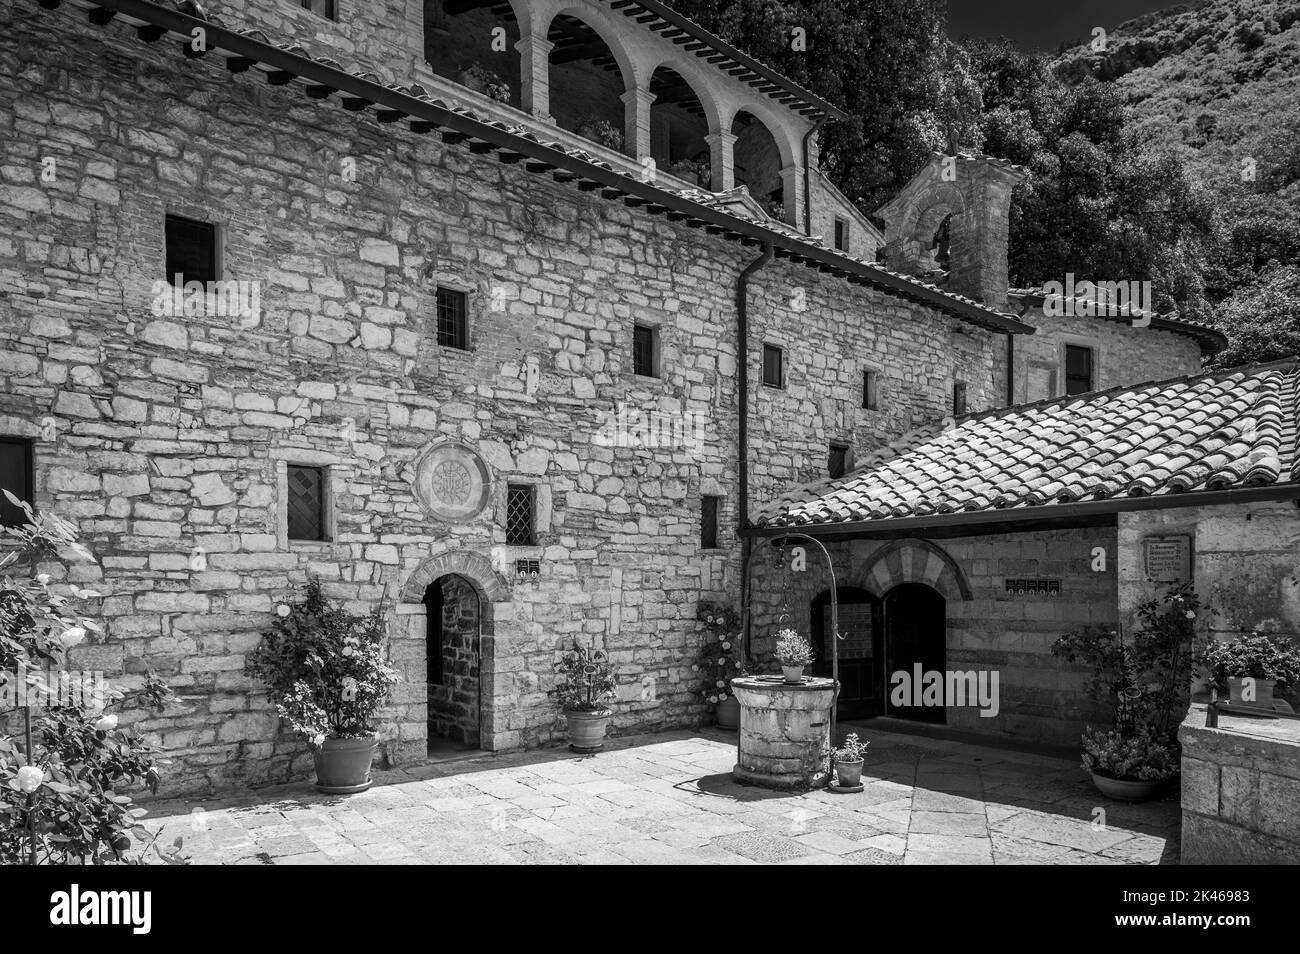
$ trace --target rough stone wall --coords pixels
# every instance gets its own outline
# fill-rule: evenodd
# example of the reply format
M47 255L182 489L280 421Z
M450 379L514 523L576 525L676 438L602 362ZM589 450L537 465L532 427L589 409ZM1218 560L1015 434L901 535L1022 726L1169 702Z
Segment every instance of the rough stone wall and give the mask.
M946 616L946 665L951 670L996 671L999 675L1000 713L995 717L982 717L977 708L948 707L947 725L966 731L1058 744L1074 744L1085 721L1099 715L1082 690L1088 673L1051 655L1051 646L1058 636L1084 625L1115 625L1117 600L1114 527L963 537L932 542L953 560L969 586L970 600L953 591L950 572L941 574ZM788 606L792 624L805 635L810 631L809 609L813 598L829 589L824 559L809 546L807 572L798 575L774 568L767 546L755 566L754 646L760 665L769 666L773 638L783 606ZM889 544L875 540L833 545L838 585L861 587L881 597L904 579L917 579L893 560L887 572L877 574L876 567ZM1041 578L1061 580L1060 596L1007 594L1006 579ZM1093 550L1099 546L1107 552L1106 570L1093 571Z
M1015 402L1022 403L1065 394L1064 350L1065 344L1080 345L1092 348L1094 357L1094 388L1098 390L1131 385L1200 372L1202 361L1200 347L1192 338L1166 330L1134 327L1125 322L1093 317L1048 317L1039 309L1025 313L1022 319L1037 329L1034 335L1017 335L1015 341Z
M402 585L431 559L465 560L484 602L482 745L498 749L545 744L565 731L549 692L556 651L577 639L605 644L621 673L615 732L691 724L703 715L690 669L700 638L694 619L698 599L738 598L735 479L735 279L754 252L355 114L227 72L216 58L194 61L139 43L127 28L95 29L68 8L52 14L19 5L0 44L0 133L8 146L0 182L0 432L34 439L37 505L75 518L100 564L74 569L71 579L101 588L107 638L81 650L72 663L127 682L151 666L183 696L164 717L141 719L174 759L170 791L280 779L304 767L302 746L284 736L244 663L274 609L309 573L321 576L327 593L359 612L386 601L395 663L404 674L383 724L389 758L422 757L427 733L423 608ZM972 376L972 400L986 392L992 359L982 332L953 337L954 321L832 277L779 262L757 278L751 305L754 356L765 339L787 346L788 389L761 389L753 358L755 495L819 475L832 438L867 447L946 409L954 373ZM152 312L154 282L163 277L165 212L219 223L226 278L261 282L263 318L250 326L226 316L160 317ZM470 446L490 472L490 503L462 524L434 519L412 492L413 469L426 450L447 440ZM282 513L286 464L327 467L332 531L328 542L287 541ZM691 422L690 439L647 448L610 440L612 422L626 408ZM436 346L433 291L441 282L469 293L471 351ZM507 481L538 485L538 545L506 546L503 506ZM630 373L633 322L658 326L664 376L645 380ZM700 553L700 496L723 495L721 548ZM860 411L860 366L879 363L884 409ZM539 577L515 579L516 558L540 560ZM38 181L45 155L57 159L55 182ZM356 181L341 176L344 158L356 159Z
M883 239L879 231L861 211L839 192L821 172L814 169L810 181L812 234L821 237L827 246L834 247L836 216L844 218L849 222L848 247L844 250L852 256L874 262Z

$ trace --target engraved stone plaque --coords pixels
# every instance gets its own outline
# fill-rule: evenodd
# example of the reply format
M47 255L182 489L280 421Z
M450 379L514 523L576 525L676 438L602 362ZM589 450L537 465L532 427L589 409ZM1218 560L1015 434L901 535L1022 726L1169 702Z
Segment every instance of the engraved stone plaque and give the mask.
M415 492L422 505L433 516L451 523L466 522L479 514L488 503L489 477L486 467L476 453L462 445L449 443L433 447L422 456L416 466Z
M1185 535L1148 537L1143 540L1146 577L1151 580L1161 582L1177 582L1190 580L1191 575L1190 556L1190 537Z

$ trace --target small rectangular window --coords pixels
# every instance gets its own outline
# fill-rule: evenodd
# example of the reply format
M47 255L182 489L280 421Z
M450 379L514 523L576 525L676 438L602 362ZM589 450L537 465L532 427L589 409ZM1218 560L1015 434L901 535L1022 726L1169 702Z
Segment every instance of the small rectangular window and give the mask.
M181 285L191 281L196 281L206 284L217 280L217 227L213 224L170 214L165 217L165 253L166 281L176 283L178 274Z
M530 485L520 485L510 484L507 488L506 519L506 544L517 546L535 546L534 486Z
M1086 393L1095 389L1094 381L1093 352L1091 348L1081 346L1065 345L1065 382L1067 395Z
M836 217L834 224L834 248L841 251L848 251L849 225L848 221L842 218Z
M718 549L718 524L720 497L715 495L703 495L702 502L701 544L702 549Z
M829 449L828 472L830 478L834 479L844 476L848 468L848 446L840 444L830 444Z
M657 333L655 328L639 324L634 326L633 343L633 361L634 373L639 376L648 377L658 377L658 372L656 356L657 348Z
M963 381L955 381L953 387L953 391L952 412L954 416L964 415L967 411L967 383Z
M327 19L336 20L335 0L300 0L301 7Z
M32 441L14 437L0 437L0 489L6 490L20 500L33 503L33 462ZM4 495L0 493L0 526L23 526L26 522L26 516L22 509L12 504Z
M875 372L870 370L864 370L862 381L862 408L874 410L878 407L877 376Z
M763 385L775 388L783 388L784 384L783 354L782 349L773 345L763 344Z
M436 294L437 322L437 339L439 345L460 350L468 350L467 292L442 287L438 287Z
M287 516L288 536L289 540L314 541L323 541L327 539L325 521L326 469L319 467L303 466L290 464L287 468Z

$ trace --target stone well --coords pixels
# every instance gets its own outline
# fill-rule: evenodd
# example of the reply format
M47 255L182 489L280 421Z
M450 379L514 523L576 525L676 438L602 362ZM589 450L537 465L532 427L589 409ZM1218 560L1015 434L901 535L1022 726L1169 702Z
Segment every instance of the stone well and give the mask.
M828 778L828 757L831 706L834 696L834 683L832 679L806 677L798 684L786 684L781 676L755 676L733 679L732 688L741 706L737 761L732 774L740 782L782 789L806 789L824 785Z

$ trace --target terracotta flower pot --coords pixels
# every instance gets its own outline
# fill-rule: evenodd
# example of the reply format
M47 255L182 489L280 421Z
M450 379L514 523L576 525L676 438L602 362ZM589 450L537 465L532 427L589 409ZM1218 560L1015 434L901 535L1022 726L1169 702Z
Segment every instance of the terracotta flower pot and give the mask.
M735 696L728 696L717 703L715 710L716 725L721 729L732 730L738 729L741 706Z
M1131 802L1146 801L1160 794L1177 776L1170 779L1150 781L1111 778L1094 772L1089 772L1095 786L1103 795L1118 801Z
M790 684L798 684L802 681L804 666L784 666L783 664L782 669L785 683Z
M835 761L835 769L838 782L841 787L850 787L860 785L864 762L863 758L855 761Z
M1255 699L1248 701L1243 698L1243 689L1244 677L1231 677L1227 679L1231 703L1235 705L1252 706L1271 709L1274 701L1274 691L1276 680L1258 678L1254 680L1255 686Z
M372 785L371 770L376 744L374 736L361 738L328 738L314 754L318 790L334 794L349 794L364 791Z
M565 715L567 719L571 750L580 753L591 753L599 751L603 748L607 725L612 715L612 710L605 709L592 711L566 710Z

